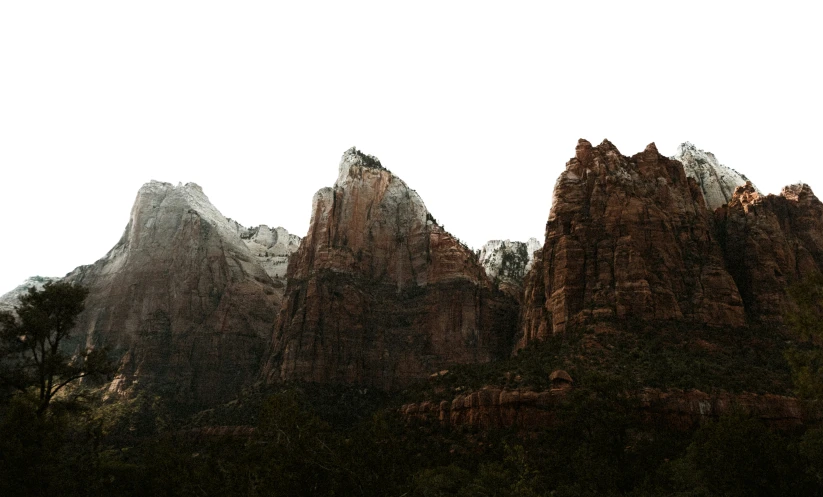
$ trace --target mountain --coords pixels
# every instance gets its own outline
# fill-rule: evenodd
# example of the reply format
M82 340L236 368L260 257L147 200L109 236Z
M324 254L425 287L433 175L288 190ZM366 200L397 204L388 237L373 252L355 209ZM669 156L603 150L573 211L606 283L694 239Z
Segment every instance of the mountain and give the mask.
M266 225L250 228L246 228L233 220L229 220L249 250L256 258L258 263L270 277L275 287L278 300L282 299L287 281L286 276L289 258L299 247L302 238L289 233L284 227L270 228Z
M701 189L708 208L713 210L726 204L731 200L736 188L745 184L749 181L747 177L730 168L720 164L714 154L698 149L689 142L684 142L679 146L675 155L670 158L682 163L687 176L696 180Z
M750 182L737 188L730 202L715 213L728 267L736 282L748 314L753 321L780 324L786 311L792 308L786 292L788 285L809 275L823 271L823 205L808 185L798 184L785 187L779 195L761 195Z
M494 287L474 253L438 225L417 193L373 158L353 148L343 154L335 186L319 190L313 198L309 232L288 267L288 285L274 335L272 353L264 373L268 381L300 380L333 383L358 383L388 389L397 388L454 364L486 362L507 355L517 322L517 302Z
M284 284L278 275L283 273L283 258L298 240L265 227L249 230L225 218L210 202L199 186L193 183L179 186L153 181L140 188L127 227L121 239L107 255L92 265L79 267L66 276L66 280L86 286L90 290L85 310L79 317L75 334L88 345L109 347L121 367L111 389L122 392L135 385L150 386L177 399L199 403L210 403L230 398L256 378L270 339L272 327L278 312Z
M720 327L740 327L745 319L743 303L734 280L725 267L723 254L714 232L711 214L707 209L701 189L693 178L688 178L680 162L661 156L653 144L632 157L623 156L608 140L595 147L581 139L555 186L552 206L546 227L544 247L536 254L532 269L526 278L521 314L522 330L520 345L563 331L568 326L606 320L677 321Z
M514 297L519 299L522 293L523 278L531 267L534 259L534 253L541 246L537 239L531 237L527 242L495 240L488 241L481 249L479 259L488 276L498 285L500 289Z
M125 234L103 259L72 271L65 279L90 288L85 311L80 315L72 347L107 346L121 367L111 389L122 393L140 384L182 400L206 404L227 400L262 377L268 384L289 381L360 384L392 390L459 364L483 363L510 356L513 350L573 328L587 327L606 332L628 326L638 330L667 323L693 329L734 330L754 324L783 324L783 315L791 306L784 289L800 278L823 269L823 205L806 184L786 187L780 195L761 195L746 178L719 164L713 155L684 142L674 159L662 156L653 144L634 156L624 156L606 139L598 147L582 139L556 183L543 243L491 240L476 254L438 224L418 194L376 159L353 148L343 153L334 186L318 190L313 199L309 232L303 240L281 227L245 227L219 213L198 185L149 182L139 190ZM25 285L0 298L0 305L10 309ZM719 203L740 180L727 201L712 210L707 198ZM669 325L666 337L678 336ZM42 278L26 282L42 285Z

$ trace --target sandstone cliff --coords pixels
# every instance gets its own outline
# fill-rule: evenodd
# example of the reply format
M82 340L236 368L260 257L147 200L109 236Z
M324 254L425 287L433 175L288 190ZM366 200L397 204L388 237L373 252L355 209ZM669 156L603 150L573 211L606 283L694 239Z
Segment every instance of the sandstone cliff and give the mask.
M484 429L496 429L516 426L521 429L537 429L549 427L555 420L555 410L568 392L562 389L542 390L497 388L489 386L479 390L456 396L453 400L436 402L426 401L407 404L399 409L405 419L435 422L452 427L467 426ZM823 416L819 410L808 410L795 398L768 394L760 395L750 393L734 394L723 392L709 394L696 390L684 391L675 389L666 391L648 388L634 394L638 401L638 406L648 418L654 422L664 421L674 428L690 429L709 419L713 419L736 412L742 412L760 419L769 426L780 429L790 429L808 422L818 422Z
M823 271L823 205L814 194L809 186L804 184L785 187L780 195L762 195L749 183L736 189L730 202L715 213L728 267L738 286L749 317L756 321L779 323L783 322L783 315L790 305L786 293L786 288L792 283L812 273Z
M708 208L713 211L717 208L725 205L731 200L736 188L745 184L749 181L747 177L730 168L719 163L714 154L698 149L689 142L684 142L679 146L675 155L670 158L682 162L687 177L694 178L700 187Z
M494 289L474 253L435 223L418 194L373 158L351 148L342 157L337 181L332 188L322 188L313 198L310 230L288 266L288 286L275 331L273 353L264 373L269 381L292 380L359 383L395 389L450 364L484 362L506 355L517 324L516 301Z
M701 191L694 179L687 178L682 165L659 154L653 143L634 157L624 157L608 140L595 147L585 140L579 140L576 152L557 181L554 192L554 200L546 227L544 247L536 254L532 269L526 277L521 316L522 330L520 345L563 331L569 325L607 319L658 321L672 320L711 326L736 327L744 324L744 308L735 282L725 268L720 246L715 239L711 215L707 208Z
M80 267L66 276L67 280L84 285L90 290L85 311L80 315L75 333L89 345L109 347L120 364L120 371L111 388L123 391L134 385L151 386L179 400L209 403L228 399L257 377L279 307L278 288L239 235L238 228L221 215L198 186L192 183L177 186L153 181L140 188L123 237L107 255L92 265Z
M479 259L487 274L498 286L501 290L517 299L521 298L524 277L531 267L534 259L534 252L540 248L540 244L536 238L530 238L527 242L494 240L487 242L480 251Z

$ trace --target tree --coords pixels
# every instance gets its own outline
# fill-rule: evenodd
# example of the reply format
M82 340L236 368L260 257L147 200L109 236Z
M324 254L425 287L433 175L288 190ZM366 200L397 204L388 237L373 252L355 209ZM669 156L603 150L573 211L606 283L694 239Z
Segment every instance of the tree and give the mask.
M20 304L15 307L17 316L9 312L0 312L0 383L5 388L25 392L32 390L36 393L38 417L46 412L56 395L68 385L84 377L107 375L115 371L104 350L87 348L73 355L68 355L65 350L77 317L83 310L88 290L78 285L65 282L49 282L41 290L31 287L26 295L20 298Z
M823 399L823 349L821 345L823 341L823 275L816 273L790 287L788 291L790 297L795 304L795 308L786 314L786 320L790 327L801 341L800 347L795 347L786 352L786 357L791 367L797 394L801 397L809 400Z

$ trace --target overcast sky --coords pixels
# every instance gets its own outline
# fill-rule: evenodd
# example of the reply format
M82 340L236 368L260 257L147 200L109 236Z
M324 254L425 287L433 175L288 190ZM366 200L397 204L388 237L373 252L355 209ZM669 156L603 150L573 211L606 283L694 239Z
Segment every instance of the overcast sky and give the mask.
M0 3L0 294L33 275L59 276L100 258L120 239L138 188L146 181L197 182L222 213L246 225L279 225L302 237L308 229L312 193L335 182L340 154L353 145L374 156L420 193L431 213L452 233L477 249L488 239L542 239L555 181L582 136L596 144L607 138L629 156L655 141L661 153L671 156L686 139L752 179L766 193L801 180L823 192L820 146L822 105L820 2L724 2L602 2L404 2L273 2L77 1Z

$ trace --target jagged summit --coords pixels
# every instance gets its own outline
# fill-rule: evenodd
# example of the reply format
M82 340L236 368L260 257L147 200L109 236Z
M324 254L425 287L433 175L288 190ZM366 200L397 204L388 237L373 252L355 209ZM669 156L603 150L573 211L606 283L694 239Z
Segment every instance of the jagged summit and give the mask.
M339 166L339 174L337 184L342 183L348 176L350 169L354 166L358 166L380 170L387 170L381 163L377 157L363 153L355 147L352 147L343 153Z
M338 179L334 186L320 189L313 198L309 231L288 265L288 285L275 329L273 347L263 376L270 382L299 380L304 381L358 383L389 389L397 388L454 364L482 362L505 356L516 325L516 301L494 288L474 253L436 223L418 194L376 160L352 148L343 155Z
M788 185L783 188L780 195L790 200L799 202L810 197L816 198L810 186L805 183L795 183L797 184Z
M536 238L531 238L526 242L503 240L489 240L481 249L479 259L487 274L492 281L497 282L502 290L518 298L522 288L523 278L532 266L535 251L540 249L542 245Z
M257 258L259 263L271 278L278 288L284 288L286 283L286 273L289 257L298 249L302 239L298 236L290 233L282 227L271 228L265 224L254 227L247 228L232 220L228 219L236 229L238 234L253 255Z
M720 163L713 153L699 149L691 143L687 141L679 145L676 154L670 158L682 163L687 176L695 179L702 190L708 208L713 210L727 203L732 199L735 189L739 186L745 185L749 179L744 175Z
M744 323L743 306L732 278L724 269L721 249L713 238L712 222L696 182L687 178L681 163L664 157L651 146L631 157L623 156L608 140L593 148L588 141L580 140L571 159L556 182L542 250L536 253L532 269L525 278L521 315L523 334L520 345L565 331L569 325L573 327L610 319L670 320L703 325L737 327Z

